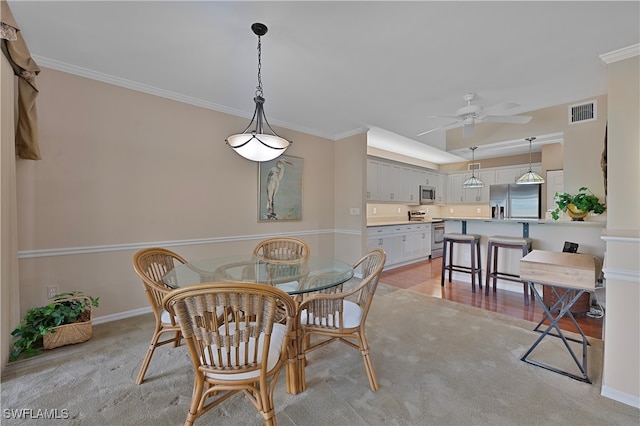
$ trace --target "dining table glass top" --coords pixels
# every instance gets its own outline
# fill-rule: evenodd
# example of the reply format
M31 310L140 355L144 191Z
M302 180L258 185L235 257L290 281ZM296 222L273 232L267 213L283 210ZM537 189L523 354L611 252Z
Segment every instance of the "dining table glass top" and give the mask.
M318 291L333 287L343 283L353 277L354 271L351 265L331 258L311 256L305 259L284 261L267 259L249 255L234 256L204 259L180 265L167 273L163 278L163 282L171 288L177 288L195 284L220 281L261 283L275 286L292 295Z

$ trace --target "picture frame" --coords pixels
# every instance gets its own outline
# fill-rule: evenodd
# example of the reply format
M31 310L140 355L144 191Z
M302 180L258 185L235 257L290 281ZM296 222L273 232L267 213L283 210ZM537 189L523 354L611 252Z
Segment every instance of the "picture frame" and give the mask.
M276 159L265 162L258 163L258 222L289 221L302 221L303 158L282 155Z

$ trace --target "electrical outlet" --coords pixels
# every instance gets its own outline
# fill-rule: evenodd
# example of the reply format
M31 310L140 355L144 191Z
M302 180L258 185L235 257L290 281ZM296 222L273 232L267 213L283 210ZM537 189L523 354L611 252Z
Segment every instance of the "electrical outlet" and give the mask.
M452 208L450 208L449 211L449 213L454 213L454 209Z
M377 208L375 207L373 207L373 213L374 215L377 214Z
M358 208L351 208L350 211L350 215L354 215L355 216L360 215L360 209Z
M55 297L58 293L58 286L48 286L47 289L47 298L51 299Z
M397 209L397 213L400 214L401 213L401 209L399 206Z
M477 208L476 211L477 214L481 214L482 213L481 208Z

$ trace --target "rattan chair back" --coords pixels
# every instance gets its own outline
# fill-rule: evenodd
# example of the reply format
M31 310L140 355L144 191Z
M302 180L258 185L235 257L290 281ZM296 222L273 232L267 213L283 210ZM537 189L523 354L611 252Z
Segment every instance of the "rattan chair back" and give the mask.
M339 340L359 350L362 354L370 384L371 389L376 391L379 387L369 355L369 347L366 339L365 330L366 319L386 260L386 253L382 250L376 249L368 253L355 263L354 268L361 271L362 278L359 284L353 288L333 293L321 293L312 295L304 299L299 307L298 316L304 337L301 341L303 346L302 352L306 354L335 340ZM311 343L311 335L323 336L324 339Z
M153 336L136 380L136 384L141 384L143 380L154 351L156 347L169 343L173 343L174 347L179 345L181 338L180 329L173 316L168 316L164 311L162 303L163 297L172 290L163 283L162 277L177 265L188 263L185 259L168 249L155 247L140 250L133 255L133 268L142 281L150 305L155 318L155 328ZM169 331L174 334L172 338L160 341L160 337Z
M306 242L300 239L291 237L280 237L276 238L270 238L259 243L255 248L253 254L267 259L288 261L286 260L298 260L308 258L310 251L309 247Z
M213 282L176 289L165 297L164 306L167 311L176 315L192 361L195 373L193 397L185 424L192 424L194 420L238 391L244 391L268 424L275 424L275 411L273 405L273 393L276 381L282 366L293 360L294 355L292 343L296 336L293 328L295 317L295 303L289 295L274 287L261 284L229 282ZM282 324L277 322L277 312L284 312L285 319ZM221 311L227 312L223 318L215 314Z

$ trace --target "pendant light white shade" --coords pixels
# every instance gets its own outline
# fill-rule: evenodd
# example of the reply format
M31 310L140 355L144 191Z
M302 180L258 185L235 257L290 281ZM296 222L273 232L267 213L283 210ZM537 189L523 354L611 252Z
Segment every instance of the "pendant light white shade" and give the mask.
M530 137L525 139L525 140L529 141L529 171L525 173L520 177L516 180L516 184L541 184L545 182L544 178L532 171L531 160L531 146L532 140L536 140L536 137Z
M481 188L485 186L484 182L474 176L472 176L463 183L463 187L466 188Z
M283 153L289 145L289 141L275 135L247 133L230 135L227 139L229 146L235 150L239 155L252 161L261 162L269 161L275 159Z
M472 170L472 176L468 179L462 184L463 188L481 188L485 186L484 182L481 180L475 177L475 172L476 171ZM469 147L472 151L472 163L474 163L474 153L477 148L478 147Z
M255 98L254 96L255 108L252 120L242 133L229 136L226 140L227 144L237 153L243 157L252 161L261 162L269 161L274 159L281 155L287 149L291 142L283 138L276 134L267 121L264 111L264 106L265 100L263 96L263 91L261 77L261 36L265 35L268 30L265 24L255 23L251 27L252 31L258 36L258 84ZM255 122L255 128L251 129ZM268 129L269 133L265 133Z

